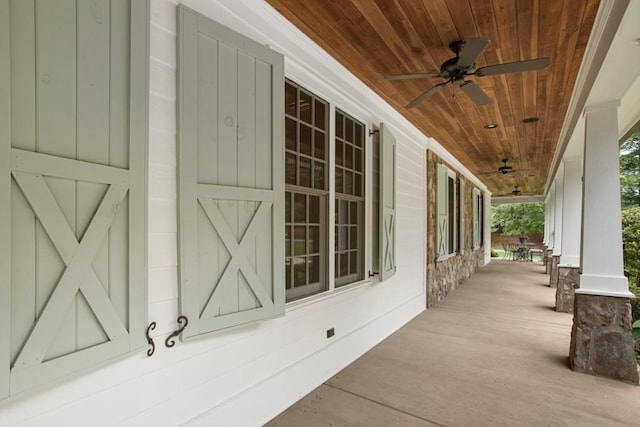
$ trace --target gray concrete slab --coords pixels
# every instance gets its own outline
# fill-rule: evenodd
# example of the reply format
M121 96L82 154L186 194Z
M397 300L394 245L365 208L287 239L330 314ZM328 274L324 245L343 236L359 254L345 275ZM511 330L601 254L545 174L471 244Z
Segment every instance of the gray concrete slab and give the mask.
M492 262L436 306L423 313L269 423L270 426L416 426L431 425L454 426L640 426L640 387L612 380L571 372L568 361L572 314L554 312L555 290L548 287L548 278L541 263L524 263L498 260Z

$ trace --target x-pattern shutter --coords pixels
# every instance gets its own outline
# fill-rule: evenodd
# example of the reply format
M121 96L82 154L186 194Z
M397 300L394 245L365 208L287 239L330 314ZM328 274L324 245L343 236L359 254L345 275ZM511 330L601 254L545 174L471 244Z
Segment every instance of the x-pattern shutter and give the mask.
M380 221L379 239L380 245L380 252L379 256L380 262L380 280L382 281L394 275L396 270L396 256L395 258L396 244L396 140L394 136L384 124L380 124L380 211L379 215Z
M0 45L0 61L10 66L0 70L0 92L7 101L0 109L0 123L11 132L0 133L3 179L0 189L2 235L9 237L0 241L2 258L0 292L2 320L0 339L1 352L0 397L18 393L144 346L146 254L145 213L146 91L146 68L148 5L146 1L118 2L103 1L62 3L2 0L0 5L1 27L8 30L10 45Z
M179 174L181 310L190 320L184 336L189 337L216 330L284 314L284 194L283 155L284 85L283 56L187 8L179 6Z
M436 255L437 257L445 255L448 253L448 206L447 202L448 190L448 170L443 164L437 164L436 190L437 194L437 198L436 202L437 208L436 250Z

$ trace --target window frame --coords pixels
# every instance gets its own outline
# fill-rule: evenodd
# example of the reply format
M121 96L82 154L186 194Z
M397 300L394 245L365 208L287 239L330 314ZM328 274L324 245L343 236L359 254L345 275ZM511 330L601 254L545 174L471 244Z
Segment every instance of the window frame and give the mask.
M322 283L312 292L297 295L287 287L285 303L287 308L297 307L340 291L372 283L372 279L366 272L371 270L371 240L372 191L371 177L372 169L370 124L365 120L353 114L335 102L306 87L292 78L285 76L285 92L288 85L292 85L315 99L319 99L326 103L328 118L325 172L328 186L326 191L308 188L309 193L323 192L326 197L325 212L325 223L320 225L326 244L321 250L324 259L321 263L321 280L325 279L324 286ZM362 196L356 196L336 192L336 112L362 126ZM348 276L352 279L341 284L336 275L336 256L337 252L336 229L336 217L340 200L359 203L358 219L359 223L358 239L360 243L358 261L361 268L356 276ZM304 188L285 183L285 192ZM285 112L285 117L289 117ZM285 154L287 149L285 144Z
M448 222L446 231L446 235L442 237L446 243L446 253L442 254L438 254L438 238L436 235L436 261L438 262L446 260L457 255L458 251L458 237L459 215L456 215L459 208L458 186L456 185L457 177L456 172L444 164L438 162L437 167L445 169L446 175L446 183L442 184L438 184L439 174L436 172L436 227L438 227L438 214L440 210L437 205L439 200L443 197L438 193L444 190L444 203ZM439 232L436 228L436 234Z

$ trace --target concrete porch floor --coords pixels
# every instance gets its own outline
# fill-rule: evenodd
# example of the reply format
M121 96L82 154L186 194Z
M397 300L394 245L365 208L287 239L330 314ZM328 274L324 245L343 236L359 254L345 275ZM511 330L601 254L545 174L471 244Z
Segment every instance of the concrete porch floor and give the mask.
M548 287L549 278L541 264L494 260L433 308L427 310L270 422L269 426L539 426L640 426L640 387L612 380L571 372L568 362L572 314L554 312L555 290Z

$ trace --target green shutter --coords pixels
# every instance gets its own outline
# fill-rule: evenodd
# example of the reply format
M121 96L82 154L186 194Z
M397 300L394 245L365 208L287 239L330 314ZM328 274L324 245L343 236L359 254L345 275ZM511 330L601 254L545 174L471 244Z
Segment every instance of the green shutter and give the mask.
M380 124L380 170L379 237L379 269L380 281L384 281L394 275L396 270L396 181L396 139L384 124Z
M437 164L437 174L436 181L437 201L436 199L437 211L436 248L436 258L448 254L448 205L447 201L448 191L448 170L443 164Z
M181 312L189 318L189 325L184 333L187 338L219 329L284 315L284 174L283 170L284 62L281 55L181 5L178 9L179 135L179 176L180 288Z
M465 220L465 183L461 178L459 181L459 244L459 253L464 255L465 247L465 229L466 225Z
M18 393L87 368L143 347L146 316L146 177L148 6L147 1L99 2L3 0L0 4L0 16L10 19L1 26L9 35L10 45L0 45L0 89L2 93L0 149L2 153L0 193L1 253L0 311L5 316L0 327L0 370L0 396ZM12 61L5 61L9 50Z

